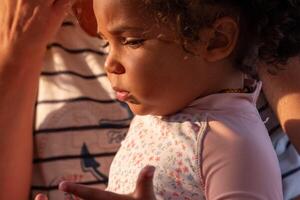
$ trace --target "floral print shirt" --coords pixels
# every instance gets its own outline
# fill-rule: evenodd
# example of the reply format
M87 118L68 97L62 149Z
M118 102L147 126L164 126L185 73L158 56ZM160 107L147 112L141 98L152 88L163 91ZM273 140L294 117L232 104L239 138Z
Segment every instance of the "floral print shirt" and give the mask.
M282 189L277 158L275 154L267 132L255 107L255 103L261 87L260 82L255 92L251 93L225 93L212 95L196 100L181 112L168 116L136 116L125 139L112 164L109 177L109 184L107 190L123 194L127 194L133 192L136 186L136 181L141 169L147 165L152 165L156 167L153 181L156 199L188 200L215 199L282 199Z

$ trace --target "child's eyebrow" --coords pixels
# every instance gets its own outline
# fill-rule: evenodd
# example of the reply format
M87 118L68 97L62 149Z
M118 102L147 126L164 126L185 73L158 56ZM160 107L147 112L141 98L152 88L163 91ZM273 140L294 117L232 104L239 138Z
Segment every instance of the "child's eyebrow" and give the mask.
M123 33L126 32L144 32L145 30L144 28L135 26L121 25L122 26L108 27L108 32L110 32L112 34L118 35Z
M121 27L117 27L114 29L109 29L108 32L113 35L120 35L125 32L134 32L136 33L141 32L145 32L145 29L139 27L123 26ZM104 34L103 34L99 31L98 30L97 35L98 37L103 39L104 37L105 39Z

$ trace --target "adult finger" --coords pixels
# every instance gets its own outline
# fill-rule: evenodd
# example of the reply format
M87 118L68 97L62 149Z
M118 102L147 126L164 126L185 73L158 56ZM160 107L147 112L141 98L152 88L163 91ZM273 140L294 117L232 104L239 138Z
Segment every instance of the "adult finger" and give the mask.
M49 31L49 35L54 36L60 27L63 21L67 15L71 10L73 0L55 0L53 3L53 4L50 9L50 15L48 21L48 27L52 27L50 33Z
M64 181L59 184L59 190L63 191L64 192L70 193L81 198L91 200L133 200L127 195L121 195L106 191L105 191L98 189L89 187L84 185L77 184L70 182Z
M48 197L46 195L42 194L38 194L35 198L34 200L48 200Z
M153 178L155 170L155 167L153 166L147 166L143 168L140 173L136 184L136 188L133 194L137 199L150 200L154 200L155 198L153 186Z
M79 23L83 30L87 32L90 35L96 37L97 35L97 23L93 8L93 0L78 0L73 6L72 8L74 13L77 18Z
M55 13L56 11L56 14L63 14L70 10L75 1L73 0L55 0L53 3L53 9Z

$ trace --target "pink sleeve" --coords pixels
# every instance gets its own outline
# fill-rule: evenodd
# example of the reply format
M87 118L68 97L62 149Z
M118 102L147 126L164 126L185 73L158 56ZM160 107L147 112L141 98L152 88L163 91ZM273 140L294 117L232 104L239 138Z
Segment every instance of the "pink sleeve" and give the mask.
M209 122L209 130L202 138L200 144L200 156L199 161L202 184L205 194L207 200L278 200L282 200L282 190L280 173L277 158L274 152L270 141L268 135L264 134L264 129L258 128L255 125L242 133L238 130L234 131L226 126L217 122Z

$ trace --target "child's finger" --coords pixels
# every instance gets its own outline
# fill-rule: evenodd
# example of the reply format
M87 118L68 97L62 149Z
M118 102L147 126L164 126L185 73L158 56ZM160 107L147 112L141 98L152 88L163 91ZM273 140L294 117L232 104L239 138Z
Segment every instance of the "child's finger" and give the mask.
M153 186L153 178L155 170L155 167L153 166L147 166L143 168L140 173L136 184L136 188L134 194L134 196L138 199L150 200L154 200L155 198Z
M113 193L106 191L101 190L82 185L64 181L59 184L59 190L69 193L74 194L74 195L84 199L93 200L127 200L128 198L128 196L124 195L124 196Z

